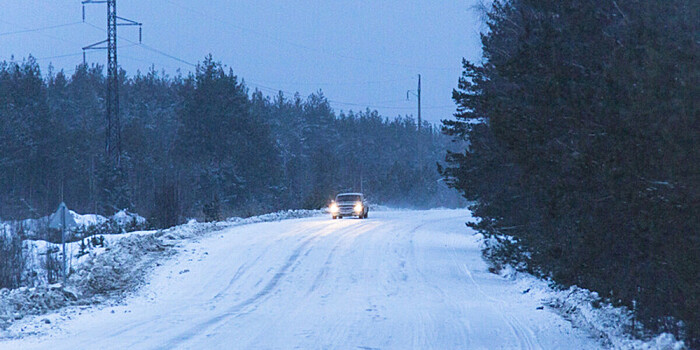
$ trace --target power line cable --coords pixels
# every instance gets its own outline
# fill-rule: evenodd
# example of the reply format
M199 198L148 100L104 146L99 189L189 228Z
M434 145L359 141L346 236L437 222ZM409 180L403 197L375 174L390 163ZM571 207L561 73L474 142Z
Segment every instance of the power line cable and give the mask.
M80 22L70 22L72 23L67 23L63 24L48 26L36 28L20 30L8 32L0 33L0 36L5 36L17 34L37 32L41 31L76 25L82 23ZM10 23L3 20L2 22L9 24L13 25L15 25Z
M272 83L281 85L312 86L347 86L358 85L377 84L381 84L397 82L404 82L413 81L413 76L401 79L376 80L372 81L359 81L337 82L320 82L316 83L312 82L302 82L280 81L273 82L269 81L258 80L259 82L268 83Z
M82 56L82 52L79 53L75 53L58 55L52 56L35 58L36 61L40 61L47 60L62 58L78 56Z
M141 44L140 47L159 54L172 59L181 63L186 64L193 67L196 67L197 65L179 58L175 56L171 55L157 49L145 44ZM130 42L129 40L125 39L124 38L125 41Z
M156 62L152 60L149 60L132 57L128 55L124 55L122 52L119 57L121 58L122 57L132 61L147 63L154 66L164 67L177 70L179 67L172 66L163 64L156 64Z
M137 46L141 46L148 50L193 67L196 67L197 65L180 58L167 53L142 43L135 43L135 42L125 38L119 37L119 39L135 44ZM282 92L293 96L295 93L288 92L277 88L271 87L248 80L243 79L250 85L276 93L281 91ZM363 104L357 104L341 102L329 100L335 103L341 104L363 106L368 106ZM384 108L407 109L411 109L414 107L382 107L378 106L375 108ZM98 30L104 31L104 29L87 22L85 23ZM393 101L388 101L378 102L376 103L395 102L399 102L399 100L395 100ZM403 81L408 79L401 80L397 79L394 81Z
M40 61L53 59L64 58L69 57L80 56L84 53L82 52L77 52L79 53L71 53L52 56L43 57L35 58L36 61ZM131 44L133 45L122 46L118 47L122 49L133 47L139 45L135 45ZM94 51L87 51L89 52L84 52L87 54L92 54L97 52Z
M137 46L149 51L156 53L174 60L192 67L196 67L197 65L175 56L171 55L160 50L143 43L138 43L127 38L122 37L118 35L118 38L132 44L131 46ZM105 32L105 29L88 22L84 22L89 26L100 31Z
M325 99L330 103L351 106L363 107L375 109L413 110L416 107L402 106L383 106L371 104L367 104L347 102L340 101L329 99ZM140 44L125 38L119 37L119 39L135 44L131 46L138 46L158 54L193 67L197 66L196 64L192 63L173 55L164 52L158 49L154 48L142 43ZM289 91L268 86L243 78L242 81L251 86L273 93L281 92L288 95L293 96L297 94ZM453 108L455 106L447 105L445 106L433 106L423 107L423 109L442 109ZM103 31L105 30L101 28L86 22L87 24L96 29ZM393 101L385 101L383 102L375 102L378 103L392 102ZM394 100L393 102L397 102L400 100Z
M425 67L412 66L379 61L332 53L288 41L260 32L230 23L221 19L209 16L199 11L183 6L177 4L169 0L164 0L172 5L214 20L221 23L245 32L251 33L264 38L296 47L342 58L402 67L417 68L425 69ZM0 33L0 36L5 36L17 34L38 32L58 28L71 26L84 23L102 32L106 31L102 28L87 22L72 22L63 24L34 28L29 28L10 32ZM195 68L197 65L188 61L175 56L143 43L138 43L123 37L118 38L132 44L123 48L138 46L144 49ZM401 106L382 106L377 104L400 101L385 101L368 104L346 102L327 99L328 103L350 106L364 107L378 109L401 109L410 110L415 107ZM403 81L407 81L409 79L394 79L396 80L359 82L333 83L318 83L278 82L278 84L285 85L313 85L317 86L344 85L358 85L376 83ZM249 80L245 81L252 86L275 93L282 92L292 96L297 94L291 92L256 83ZM83 53L76 53L37 58L36 61L77 56ZM425 109L442 109L455 108L451 105L444 106L434 106L422 107ZM41 34L54 39L68 42L72 42L62 38L43 33ZM154 64L155 63L133 57L125 56L128 59ZM5 23L17 26L16 24L8 22L4 20L0 20ZM449 69L447 68L430 68L433 69Z
M38 34L51 38L55 40L59 40L68 43L77 45L81 45L74 41L68 40L64 38L45 33L38 33ZM0 19L0 23L1 22L18 27L21 27L28 31L34 31L39 32L36 30L30 29L20 25ZM80 23L82 22L77 22Z
M196 9L181 5L169 0L163 0L167 3L175 7L181 8L189 13L194 13L209 19L239 30L245 32L277 42L298 48L340 58L375 64L423 70L442 70L451 71L455 68L408 65L393 62L390 62L375 60L348 55L329 52L325 50L316 48L282 39L269 34L247 28L216 17L211 16Z

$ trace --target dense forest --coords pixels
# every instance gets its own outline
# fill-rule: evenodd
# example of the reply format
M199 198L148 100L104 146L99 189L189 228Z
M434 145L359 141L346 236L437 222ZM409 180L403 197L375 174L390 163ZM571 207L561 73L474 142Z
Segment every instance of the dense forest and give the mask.
M409 116L386 118L371 110L336 114L320 91L308 97L279 95L267 98L258 90L250 91L244 82L209 55L192 74L171 77L153 70L130 77L123 70L120 77L121 159L118 167L105 158L105 105L106 78L100 65L79 65L70 77L62 71L43 74L34 59L0 63L0 218L7 220L41 217L50 214L63 198L70 208L83 213L111 214L125 208L149 217L153 225L163 227L174 225L191 216L213 220L234 215L247 215L283 209L323 207L338 191L365 191L373 203L421 207L457 205L462 199L441 182L435 164L452 142L427 122L418 132L416 122Z
M691 348L700 347L700 109L700 67L699 62L700 4L697 0L571 1L496 0L488 13L488 33L482 36L483 62L464 62L464 71L453 97L459 107L455 119L444 121L444 129L455 138L471 140L467 151L449 154L443 172L467 199L477 201L472 210L481 219L472 225L488 238L487 255L497 264L507 263L550 278L564 286L575 285L593 290L611 302L632 307L648 330L672 332L686 339Z

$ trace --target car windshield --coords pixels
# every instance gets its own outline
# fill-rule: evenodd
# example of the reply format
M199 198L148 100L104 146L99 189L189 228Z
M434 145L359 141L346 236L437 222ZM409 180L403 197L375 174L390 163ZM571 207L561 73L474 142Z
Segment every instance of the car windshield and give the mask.
M362 199L360 195L356 195L352 194L354 195L338 195L336 199L337 202L357 202L362 200Z

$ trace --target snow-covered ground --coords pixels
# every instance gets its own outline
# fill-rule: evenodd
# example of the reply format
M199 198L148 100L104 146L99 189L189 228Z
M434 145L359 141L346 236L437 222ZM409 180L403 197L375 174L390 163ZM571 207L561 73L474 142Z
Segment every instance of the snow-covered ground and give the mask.
M478 236L469 233L463 224L469 213L465 210L433 210L429 211L377 211L366 220L349 219L331 220L328 216L235 226L182 245L179 253L154 271L148 284L120 305L65 310L61 313L27 319L14 325L36 334L0 343L1 349L126 349L186 348L199 349L290 349L294 348L401 349L492 349L496 348L601 349L600 343L543 305L543 297L521 290L522 283L489 273L480 253Z

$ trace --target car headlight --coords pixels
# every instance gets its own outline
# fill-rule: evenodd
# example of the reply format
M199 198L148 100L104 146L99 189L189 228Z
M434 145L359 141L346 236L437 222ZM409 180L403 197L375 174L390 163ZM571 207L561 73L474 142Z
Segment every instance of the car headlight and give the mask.
M334 213L339 211L339 209L337 205L338 204L332 203L330 206L330 211Z
M358 213L363 211L363 207L361 203L357 203L354 207L355 212L359 212Z

